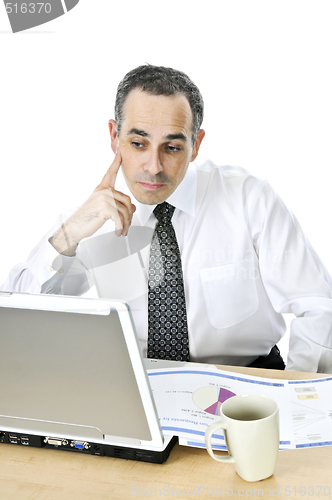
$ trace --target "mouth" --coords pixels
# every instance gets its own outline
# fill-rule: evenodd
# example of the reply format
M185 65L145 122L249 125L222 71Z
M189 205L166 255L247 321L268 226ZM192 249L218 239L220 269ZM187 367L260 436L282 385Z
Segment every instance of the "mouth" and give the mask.
M160 183L153 183L143 182L139 182L140 185L144 188L150 190L157 190L163 187L166 184Z

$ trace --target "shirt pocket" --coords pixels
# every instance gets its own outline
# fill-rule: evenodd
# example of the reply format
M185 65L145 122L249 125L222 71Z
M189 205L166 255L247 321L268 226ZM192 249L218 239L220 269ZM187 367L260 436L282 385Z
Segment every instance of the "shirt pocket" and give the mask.
M259 271L255 266L253 261L244 260L237 262L214 267L206 268L200 270L202 284L208 315L211 325L218 329L230 327L243 321L252 315L257 311L259 303L256 287L256 281L259 276Z

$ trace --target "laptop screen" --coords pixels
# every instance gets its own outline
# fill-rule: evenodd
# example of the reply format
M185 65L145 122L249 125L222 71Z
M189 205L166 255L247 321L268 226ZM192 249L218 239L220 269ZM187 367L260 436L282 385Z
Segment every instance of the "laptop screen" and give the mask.
M162 436L141 354L128 307L120 301L46 295L2 294L0 298L0 392L0 426L5 429L83 439L126 445L148 443L158 447L162 444Z

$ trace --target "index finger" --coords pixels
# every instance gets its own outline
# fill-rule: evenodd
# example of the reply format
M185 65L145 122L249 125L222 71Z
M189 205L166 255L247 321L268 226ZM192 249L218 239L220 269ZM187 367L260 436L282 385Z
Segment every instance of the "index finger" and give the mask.
M103 178L99 186L97 187L108 188L114 188L116 177L118 172L121 165L122 160L120 150L119 152L119 148L115 157L111 165L106 173Z

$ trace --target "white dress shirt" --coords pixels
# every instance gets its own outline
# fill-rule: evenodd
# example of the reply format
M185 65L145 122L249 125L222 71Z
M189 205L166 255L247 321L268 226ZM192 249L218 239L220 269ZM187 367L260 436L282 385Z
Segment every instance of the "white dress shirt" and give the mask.
M282 313L294 313L295 317L291 324L290 341L287 369L332 373L332 279L303 233L297 221L266 181L260 180L238 167L218 167L210 161L201 166L190 164L184 179L167 201L176 207L172 220L181 253L186 299L189 335L190 360L200 362L240 365L247 365L260 355L266 355L285 333L285 324ZM59 217L55 225L32 251L27 261L13 268L2 290L73 295L82 295L95 285L98 296L125 300L130 304L139 339L145 356L148 330L147 311L147 279L150 243L156 219L153 213L154 205L143 205L133 198L120 171L114 188L130 195L137 208L127 238L115 236L113 223L110 219L92 236L81 241L74 257L66 257L58 254L48 240L73 211Z

